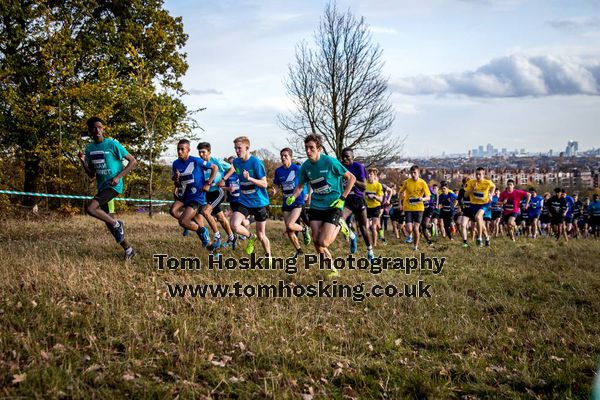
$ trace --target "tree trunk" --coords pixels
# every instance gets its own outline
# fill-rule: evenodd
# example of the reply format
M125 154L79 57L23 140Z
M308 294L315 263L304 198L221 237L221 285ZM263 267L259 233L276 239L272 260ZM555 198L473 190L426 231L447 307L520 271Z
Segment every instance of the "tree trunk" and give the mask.
M41 160L38 153L29 153L24 161L24 181L23 190L26 192L37 192L40 172L40 168ZM35 197L31 196L25 196L23 199L23 205L28 206L32 206L36 204Z
M153 174L153 170L152 153L151 154L151 155L149 163L150 170L149 179L149 201L150 199L149 206L149 215L152 219L153 215L152 192Z

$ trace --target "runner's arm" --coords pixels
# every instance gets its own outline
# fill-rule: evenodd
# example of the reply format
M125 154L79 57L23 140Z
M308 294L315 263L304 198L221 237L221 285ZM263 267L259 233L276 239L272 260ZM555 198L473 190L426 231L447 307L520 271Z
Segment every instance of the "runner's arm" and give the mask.
M86 163L84 153L81 151L78 152L78 157L87 175L91 178L93 178L95 175L95 171Z
M348 196L350 192L356 181L356 177L349 171L346 171L343 176L344 180L345 178L347 182L347 184L342 195L344 199Z
M115 177L120 179L128 174L134 169L137 167L137 161L131 154L127 154L124 158L128 161L128 165Z
M266 176L265 176L260 179L256 179L249 176L248 175L247 180L251 182L257 186L266 189L268 186L268 184Z
M230 167L226 174L223 176L222 181L226 181L235 171L235 167L234 169L233 165L230 165Z

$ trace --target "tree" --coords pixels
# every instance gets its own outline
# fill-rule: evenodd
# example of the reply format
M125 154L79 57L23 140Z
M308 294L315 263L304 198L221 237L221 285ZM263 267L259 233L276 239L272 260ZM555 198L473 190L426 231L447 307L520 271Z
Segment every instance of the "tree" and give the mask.
M152 83L150 95L151 102L169 106L173 112L164 112L161 124L164 135L156 136L154 143L159 149L189 115L178 96L184 93L180 80L187 69L185 54L181 50L187 40L181 18L174 18L162 9L162 0L134 0L126 2L118 0L48 0L5 0L0 5L0 149L14 155L24 168L23 190L36 192L42 178L52 177L56 159L67 158L81 145L80 138L85 119L91 115L98 115L104 118L110 127L107 131L125 144L135 145L145 131L139 121L130 118L135 109L144 106L138 100L129 50L132 47L139 50L138 56L144 60L144 70ZM62 131L62 146L57 146ZM156 88L159 84L162 90L159 94Z
M351 147L364 153L367 164L391 162L397 158L402 148L403 139L397 139L390 131L394 120L394 116L387 84L388 79L382 76L382 51L372 40L368 27L363 17L357 18L348 11L342 15L333 3L327 6L315 35L315 47L309 47L305 41L297 45L295 63L290 65L286 85L287 91L296 109L289 114L279 115L279 124L294 135L290 142L297 149L301 149L302 138L313 132L322 135L326 151L340 158L343 147Z
M129 56L131 84L130 96L127 101L125 109L129 110L128 114L130 125L136 126L141 132L137 137L134 147L138 152L138 159L142 165L146 165L149 172L147 182L148 199L153 200L154 166L161 153L166 149L166 143L176 141L186 135L188 139L196 139L188 135L197 127L196 121L192 117L192 113L203 110L188 111L180 99L170 96L167 89L158 92L152 80L151 72L145 59L131 44L128 48ZM153 209L152 202L149 202L149 216L153 217Z

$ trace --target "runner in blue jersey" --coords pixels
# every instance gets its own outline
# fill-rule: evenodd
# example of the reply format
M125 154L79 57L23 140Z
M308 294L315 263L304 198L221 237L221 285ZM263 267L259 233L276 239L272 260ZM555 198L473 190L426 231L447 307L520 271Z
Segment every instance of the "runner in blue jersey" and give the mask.
M458 205L458 197L455 193L451 192L446 181L442 181L440 185L441 187L441 192L438 197L438 208L440 211L440 215L443 225L442 236L447 235L450 240L454 240L452 230L453 232L452 226L454 223L454 217L457 205Z
M266 222L268 214L269 198L267 191L268 186L265 167L262 161L255 156L250 154L250 140L245 136L239 136L234 141L234 146L237 156L233 162L234 169L240 180L240 194L236 211L233 212L230 223L234 233L248 237L248 239L245 251L249 255L254 252L255 242L258 238L263 248L269 264L271 255L270 242L266 234ZM256 225L256 234L252 234L242 223L250 215L254 216Z
M104 122L98 117L91 117L86 123L89 134L94 141L86 147L85 152L79 151L78 157L86 173L91 177L95 176L98 192L86 208L87 213L91 216L104 222L116 241L125 251L124 256L125 260L131 259L135 254L134 250L125 239L124 226L123 221L114 219L109 212L108 203L123 192L123 177L133 170L137 165L135 158L117 141L103 136ZM123 160L127 160L127 166L123 168Z
M529 202L529 206L527 210L528 218L528 230L529 236L536 239L540 228L539 225L539 220L543 207L543 197L537 194L535 188L531 187L529 190L531 197Z
M296 251L294 258L298 257L302 252L300 244L297 237L297 233L302 233L305 246L310 244L312 240L309 233L306 225L300 224L305 208L305 203L308 197L308 191L306 187L295 201L290 205L286 204L286 198L293 194L294 190L298 184L298 179L301 167L299 165L292 163L293 151L289 148L285 148L280 151L282 165L275 170L273 184L273 195L276 195L279 187L282 192L282 208L286 230L286 234L290 240Z
M567 235L571 235L573 227L573 210L575 201L572 196L567 195L566 191L563 187L561 196L565 199L567 206L567 212L565 216L565 231Z
M492 231L492 215L491 204L493 196L490 196L490 205L485 211L483 217L486 228L490 235L491 235Z
M286 204L292 204L301 193L305 185L309 184L312 190L311 201L309 212L309 217L314 245L319 254L323 254L326 258L331 259L331 254L328 248L334 241L340 229L340 222L345 201L356 181L355 176L344 167L338 160L323 153L322 138L316 134L310 134L304 140L305 148L308 159L302 164L299 176L298 185L291 196L287 198ZM332 270L331 276L337 275L338 271L331 264ZM344 188L344 178L347 182Z
M344 209L342 213L342 219L347 222L353 215L360 231L367 249L367 254L369 259L374 259L373 246L372 248L373 238L371 232L368 228L368 221L367 210L364 196L364 192L366 188L367 174L366 170L363 164L354 160L353 148L344 148L342 151L342 165L351 173L355 176L356 180L344 204ZM357 247L357 240L355 232L349 229L350 249L351 254L356 253ZM352 225L348 222L347 225Z
M213 217L221 224L227 235L227 240L226 245L232 244L234 240L234 234L224 213L221 208L221 204L225 198L225 192L222 188L225 184L225 182L235 171L232 165L224 160L216 158L211 155L211 144L206 142L200 142L197 147L200 157L204 160L218 167L217 175L214 181L206 195L207 205L203 210L203 215L208 221L214 236L213 243L207 248L213 252L221 246L221 237L216 223ZM204 175L207 179L208 170Z
M230 177L225 181L225 185L223 188L227 194L227 201L229 204L230 212L227 216L230 220L232 215L237 209L239 204L240 188L240 183L238 175L234 171ZM230 244L233 250L236 250L237 240L238 239L234 233L233 242L232 240ZM248 230L251 222L246 218L242 221L242 225ZM236 157L231 156L226 160L229 164L233 165L233 161ZM246 236L240 235L239 239L246 240Z
M596 239L600 239L600 197L598 194L594 194L592 200L587 208L588 209L591 232Z
M202 159L190 155L190 143L188 139L183 139L178 142L177 148L178 158L172 163L172 176L176 189L175 195L176 200L171 207L171 215L178 219L180 226L192 231L196 232L204 247L209 244L207 229L204 227L201 219L197 219L198 211L202 212L202 208L206 206L206 199L205 194L209 189L215 178L217 173L217 167ZM210 170L211 174L208 179L205 179L205 170ZM179 214L180 208L183 208L183 212Z
M499 201L500 193L500 189L496 188L492 197L490 206L491 212L491 217L492 233L495 238L503 235L503 225L501 224L503 207Z

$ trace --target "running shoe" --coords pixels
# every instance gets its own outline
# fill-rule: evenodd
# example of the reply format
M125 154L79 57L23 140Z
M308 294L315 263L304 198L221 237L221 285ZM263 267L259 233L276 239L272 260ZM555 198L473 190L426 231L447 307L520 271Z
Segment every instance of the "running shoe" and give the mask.
M113 228L114 236L117 243L120 244L124 239L125 234L124 233L124 225L123 221L118 220L118 224L119 223L118 227Z
M247 243L245 250L246 254L250 255L251 254L254 252L255 242L256 240L256 236L250 236L252 237L248 238Z
M307 228L305 228L302 232L304 245L306 246L310 245L310 244L312 240L309 229Z
M220 247L221 247L221 243L220 238L215 238L212 244L208 245L207 248L210 252L214 251Z
M197 232L197 234L202 244L202 247L207 247L210 243L208 231L206 227L201 227Z
M341 218L340 217L339 223L340 221L340 230L346 240L350 240L349 239L350 232L345 220Z
M327 278L331 278L338 277L340 274L337 268L336 268L332 266L331 268L331 272L327 274Z
M130 246L131 251L128 253L127 249L124 254L124 260L127 261L131 260L136 254L135 250L131 247Z
M355 235L354 238L350 240L350 252L351 254L355 254L357 250L357 238Z

